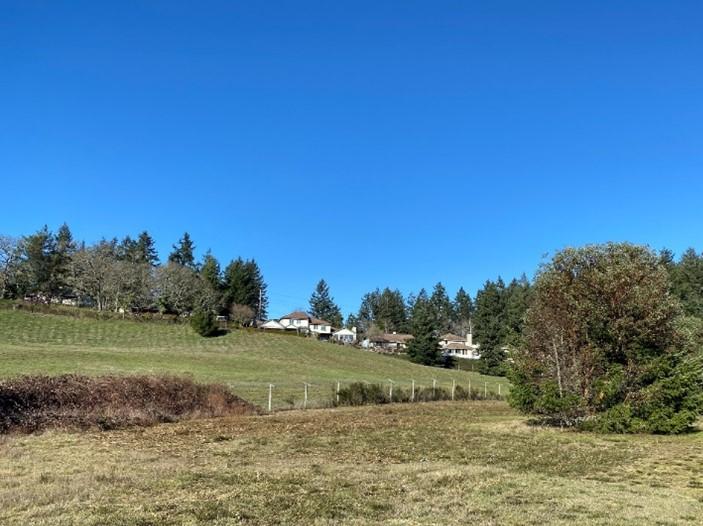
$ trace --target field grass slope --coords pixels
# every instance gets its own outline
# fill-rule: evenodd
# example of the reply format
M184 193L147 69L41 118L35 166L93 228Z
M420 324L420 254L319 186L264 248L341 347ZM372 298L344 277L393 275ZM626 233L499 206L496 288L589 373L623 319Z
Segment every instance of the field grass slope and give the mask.
M430 386L435 378L438 386L448 388L454 379L458 385L497 390L499 383L504 393L508 386L504 379L483 376L470 372L423 367L398 358L295 336L239 330L217 338L201 338L186 325L120 320L95 320L0 309L0 377L37 373L48 374L78 373L91 375L108 374L171 374L192 376L196 381L221 382L231 386L234 392L246 399L260 405L266 404L269 383L274 384L274 407L299 407L302 402L304 381L312 385L309 389L310 405L320 405L330 400L336 380L345 383L356 381L383 382L392 379L402 387L408 387L413 378L418 386Z

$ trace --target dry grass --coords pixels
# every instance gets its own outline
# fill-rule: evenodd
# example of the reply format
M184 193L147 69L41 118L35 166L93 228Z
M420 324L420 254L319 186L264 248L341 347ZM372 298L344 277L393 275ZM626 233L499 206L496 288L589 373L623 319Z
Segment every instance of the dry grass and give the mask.
M166 524L622 524L698 524L703 512L703 437L697 434L675 437L593 435L530 427L501 402L465 402L385 406L289 412L263 417L238 417L163 425L149 428L75 434L57 432L0 439L0 524L118 524L129 525Z

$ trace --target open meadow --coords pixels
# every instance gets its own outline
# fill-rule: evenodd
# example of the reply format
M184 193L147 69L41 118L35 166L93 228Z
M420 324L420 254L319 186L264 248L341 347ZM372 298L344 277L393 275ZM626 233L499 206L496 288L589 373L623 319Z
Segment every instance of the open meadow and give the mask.
M111 432L68 433L53 431L38 435L0 437L0 523L10 525L87 525L376 524L699 524L703 511L703 437L697 433L681 436L606 436L530 427L502 402L444 402L280 412L270 416L247 416L187 422Z
M195 334L189 325L132 321L81 319L68 316L49 315L0 309L0 377L28 374L50 374L78 373L90 375L129 373L187 375L200 382L220 382L230 386L237 395L263 407L267 405L269 383L274 384L273 407L280 409L300 407L304 396L304 382L309 383L309 407L325 405L332 401L337 380L343 385L353 382L387 383L389 378L398 383L397 387L408 389L413 378L418 386L429 387L435 378L439 387L450 388L453 380L459 385L497 392L499 384L503 395L510 386L504 378L486 377L472 372L423 367L399 358L297 336L237 330L220 337L204 338Z

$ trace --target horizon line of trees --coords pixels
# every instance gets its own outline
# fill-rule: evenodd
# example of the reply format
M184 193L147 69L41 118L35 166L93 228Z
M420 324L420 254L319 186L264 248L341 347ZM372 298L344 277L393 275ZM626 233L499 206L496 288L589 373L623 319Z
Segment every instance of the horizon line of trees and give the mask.
M157 311L165 314L187 315L199 310L210 311L217 314L229 314L242 323L266 316L268 304L267 286L256 260L233 259L222 271L217 259L208 251L200 262L195 260L195 245L187 232L173 245L165 263L161 263L152 237L146 230L135 238L127 236L122 239L103 239L91 245L75 240L68 225L64 224L54 233L46 226L33 234L19 238L0 236L0 298L18 298L47 303L61 303L67 300L102 311L125 312Z

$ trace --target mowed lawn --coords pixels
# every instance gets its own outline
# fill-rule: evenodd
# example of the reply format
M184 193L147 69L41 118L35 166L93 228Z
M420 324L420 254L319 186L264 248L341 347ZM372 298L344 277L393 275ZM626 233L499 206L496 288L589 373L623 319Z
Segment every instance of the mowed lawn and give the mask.
M703 513L703 437L699 434L672 437L650 436L606 436L530 427L502 402L441 402L283 412L272 415L195 421L110 432L69 433L53 431L41 435L0 437L0 525L87 525L374 524L700 524Z
M277 408L301 407L304 395L304 382L309 383L309 406L321 405L330 402L337 380L343 384L359 381L388 383L388 378L396 382L398 387L409 388L412 379L420 386L430 387L434 378L439 387L450 388L453 379L458 385L485 390L506 392L509 387L506 379L482 376L471 372L423 367L398 358L295 336L239 330L217 338L203 338L195 334L188 325L112 320L79 319L65 316L36 314L20 311L0 310L0 377L34 373L55 374L75 372L86 374L126 373L191 375L198 381L226 382L239 395L264 407L267 403L269 382L273 384L273 405Z

